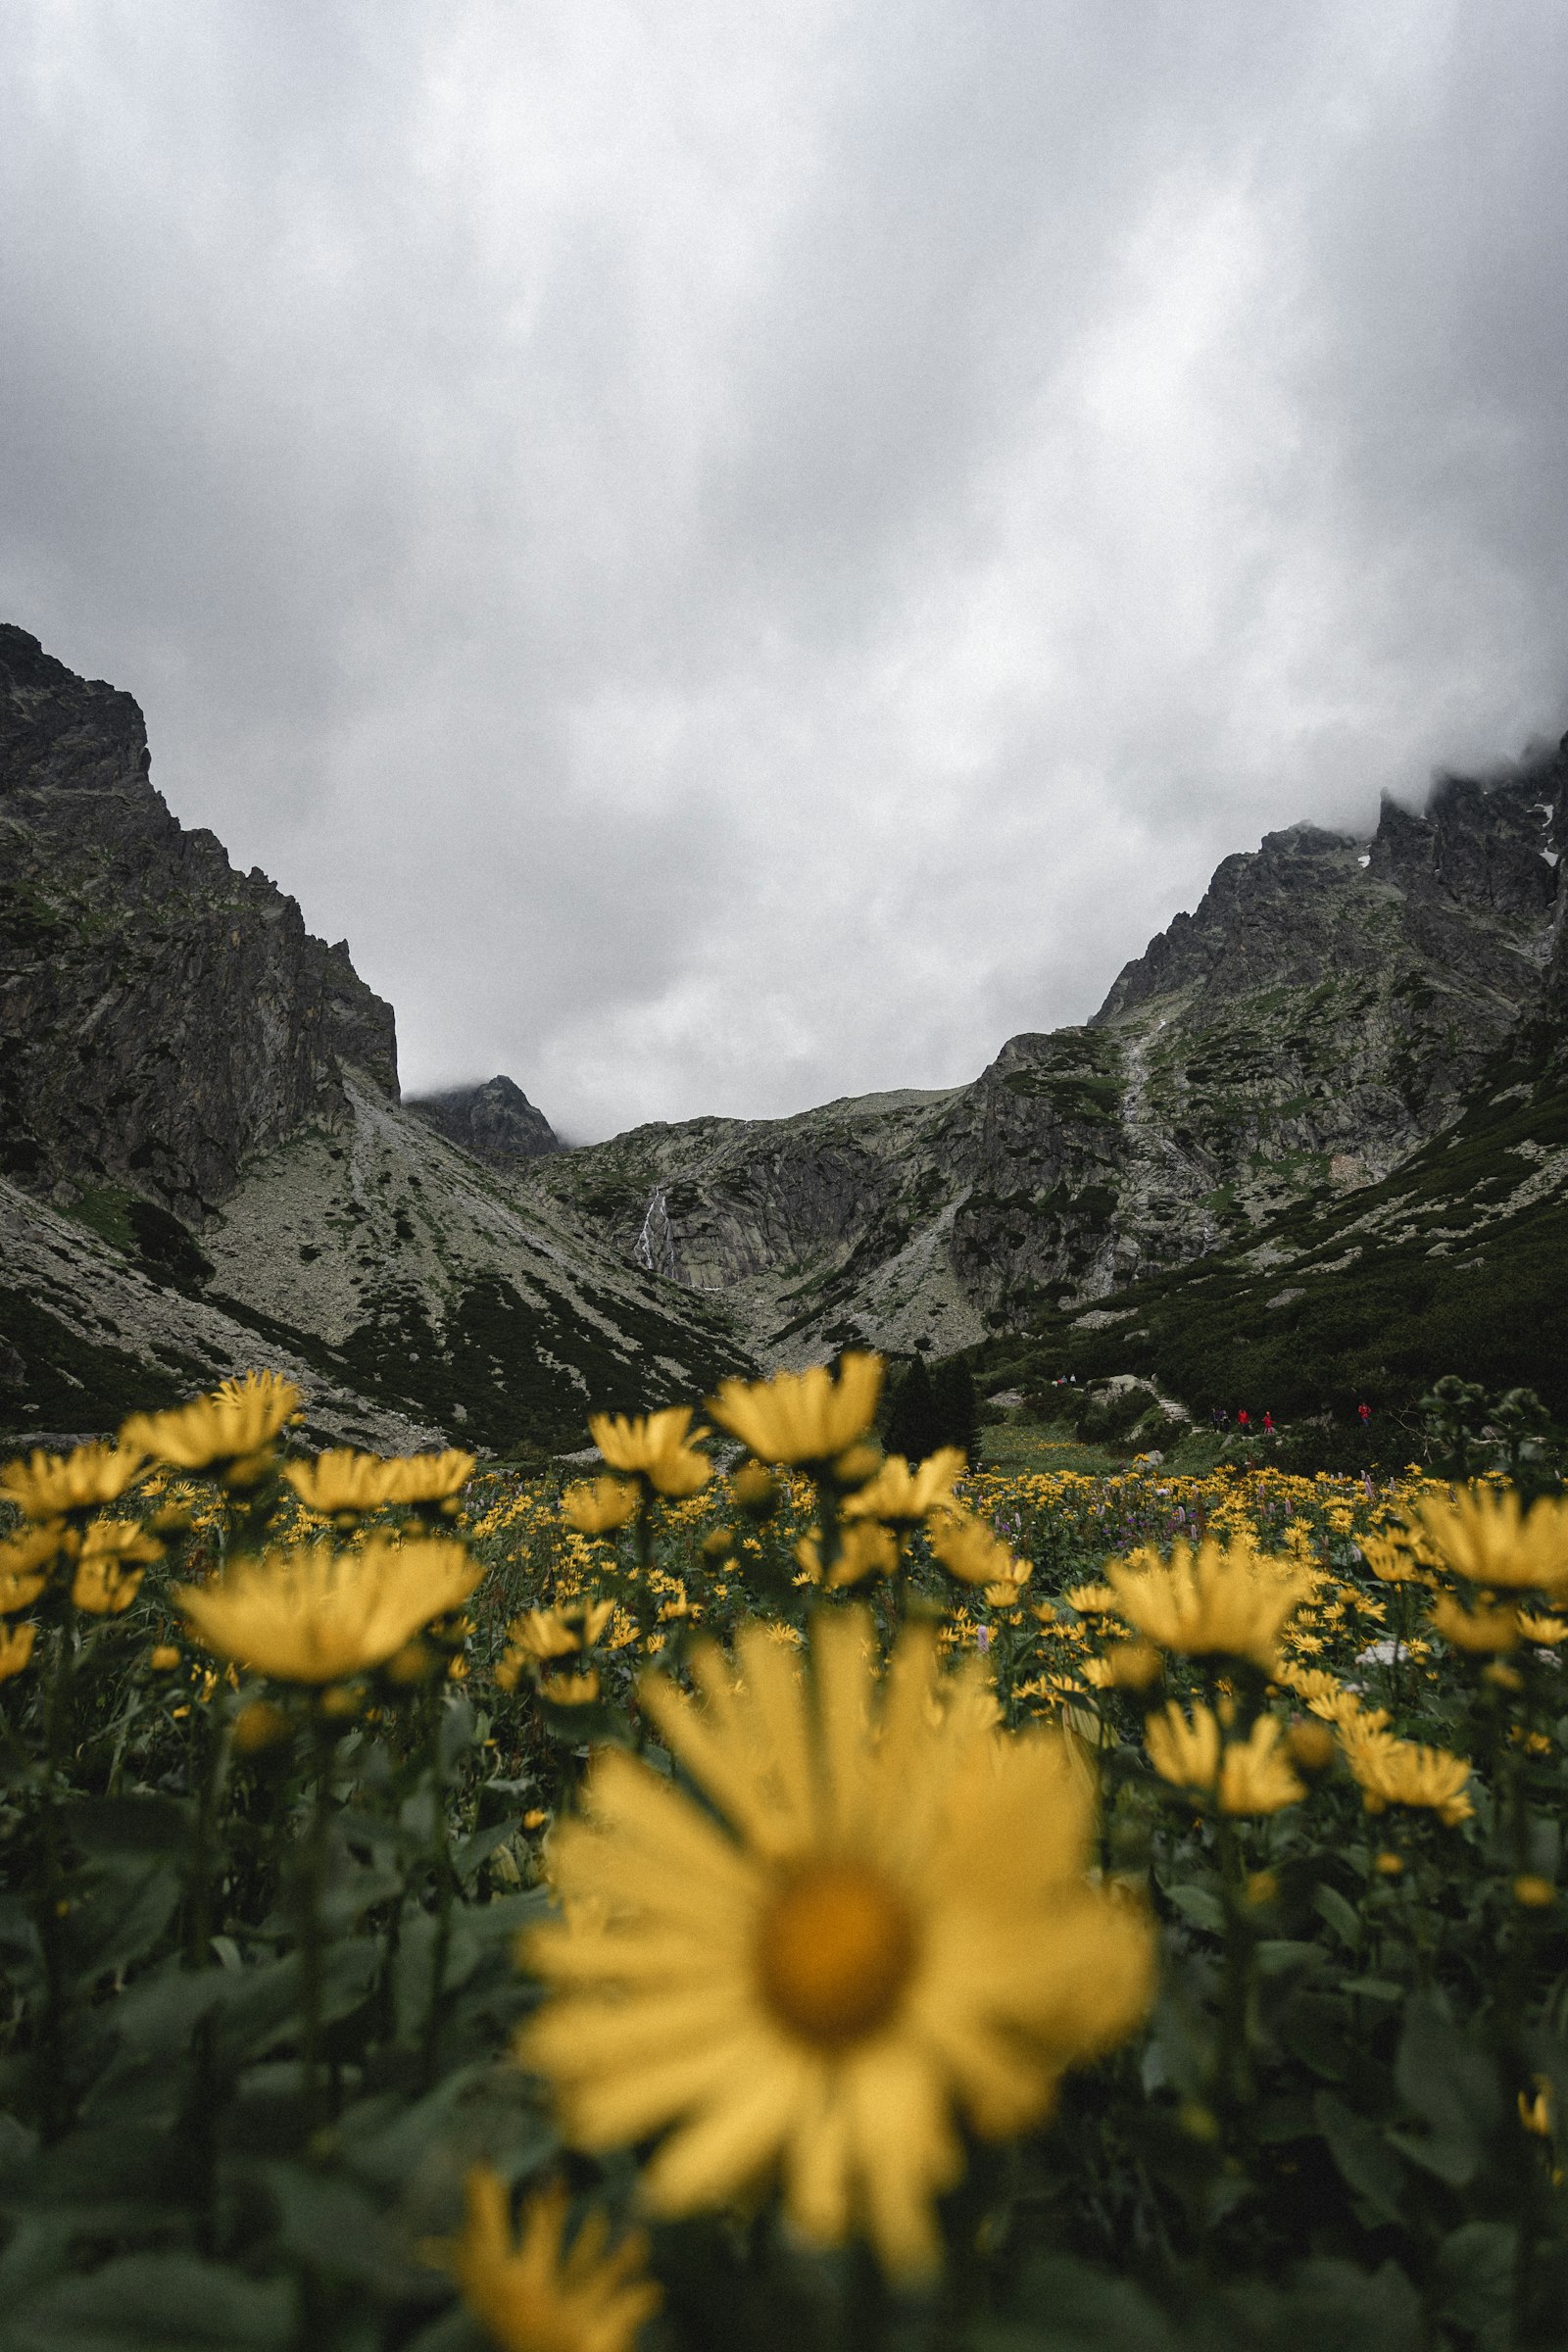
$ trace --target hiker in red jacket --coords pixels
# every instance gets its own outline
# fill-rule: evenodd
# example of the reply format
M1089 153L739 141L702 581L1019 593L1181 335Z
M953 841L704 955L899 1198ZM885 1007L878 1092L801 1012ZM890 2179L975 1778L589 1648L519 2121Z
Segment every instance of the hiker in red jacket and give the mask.
M1263 1434L1271 1436L1275 1433L1275 1426L1271 1411L1265 1410L1262 1420L1262 1428Z
M1250 1434L1250 1416L1246 1408L1239 1408L1237 1415L1237 1425L1239 1433L1244 1437Z

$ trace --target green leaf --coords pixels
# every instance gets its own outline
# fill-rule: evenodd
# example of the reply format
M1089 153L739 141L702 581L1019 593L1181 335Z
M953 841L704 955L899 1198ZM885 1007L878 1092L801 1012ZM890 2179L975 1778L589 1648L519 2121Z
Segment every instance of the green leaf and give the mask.
M1227 1925L1223 1904L1217 1896L1209 1890L1193 1885L1182 1885L1170 1889L1169 1899L1173 1907L1188 1921L1206 1933L1222 1936Z
M1394 2071L1399 2093L1428 2127L1423 2133L1390 2132L1389 2139L1414 2161L1454 2187L1466 2185L1483 2166L1488 2140L1501 2118L1502 2100L1494 2060L1463 2034L1429 1997L1415 1996L1408 2003Z
M1401 2200L1406 2182L1405 2169L1381 2132L1328 2090L1317 2091L1312 2105L1316 2124L1344 2180L1368 2203L1379 2220L1402 2221Z
M368 2197L348 2181L312 2169L279 2161L264 2166L262 2178L276 2209L282 2247L299 2262L325 2275L354 2280L390 2297L445 2298L448 2289L434 2274L408 2261Z
M1325 1882L1320 1882L1313 1891L1313 1905L1318 1914L1334 1932L1346 1948L1352 1952L1358 1950L1362 1939L1362 1923L1354 1909L1337 1889Z
M1050 2256L1029 2264L1018 2297L1018 2316L1027 2322L1026 2328L975 2328L967 2341L982 2352L1177 2352L1178 2338L1166 2318L1142 2290L1129 2279L1095 2270L1066 2256Z
M73 1875L65 1939L68 1966L76 1977L93 1980L144 1958L163 1936L180 1899L180 1875L168 1855L157 1855L151 1860L133 1851L121 1860L103 1856Z
M86 2275L57 2280L11 2318L0 2336L2 2352L285 2352L293 2339L295 2319L293 2291L285 2280L254 2281L226 2268L183 2254L130 2254Z
M1515 2266L1518 2253L1518 2228L1501 2222L1473 2221L1460 2226L1443 2244L1437 2260L1434 2281L1439 2315L1474 2331L1505 2319L1511 2308Z
M1357 2048L1345 2004L1332 1996L1308 1992L1297 1992L1275 2019L1275 2031L1282 2045L1314 2074L1330 2082L1348 2081L1358 2064Z
M71 1840L76 1849L86 1855L112 1859L132 1855L183 1855L190 1840L193 1809L188 1801L155 1793L82 1799L73 1807L69 1817Z

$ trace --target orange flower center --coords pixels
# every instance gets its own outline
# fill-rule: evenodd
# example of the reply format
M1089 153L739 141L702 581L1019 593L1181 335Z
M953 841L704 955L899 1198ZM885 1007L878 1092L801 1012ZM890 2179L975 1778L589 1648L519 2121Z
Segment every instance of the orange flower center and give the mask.
M790 1880L761 1917L756 1960L761 1990L774 2015L798 2035L832 2049L874 2033L890 2017L910 1976L915 1950L913 1928L906 1903L878 1873L855 1862L813 1865Z

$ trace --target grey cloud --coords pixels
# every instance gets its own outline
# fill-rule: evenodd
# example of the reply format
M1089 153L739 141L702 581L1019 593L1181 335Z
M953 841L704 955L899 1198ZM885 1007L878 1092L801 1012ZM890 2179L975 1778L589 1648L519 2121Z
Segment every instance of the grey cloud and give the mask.
M1382 787L1418 797L1434 764L1489 760L1565 720L1565 189L1557 116L1568 32L1549 4L1256 7L812 0L794 8L389 0L206 11L185 0L21 0L0 70L1 607L64 658L139 695L171 804L275 875L397 1004L407 1079L420 1088L508 1068L568 1134L603 1134L641 1117L787 1110L839 1093L968 1077L1011 1031L1080 1017L1226 853L1298 816L1370 827Z

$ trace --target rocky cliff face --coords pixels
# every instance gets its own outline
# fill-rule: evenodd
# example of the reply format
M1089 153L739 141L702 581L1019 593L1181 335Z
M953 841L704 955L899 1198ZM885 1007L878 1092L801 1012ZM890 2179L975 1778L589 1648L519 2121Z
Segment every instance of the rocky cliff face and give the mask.
M640 1130L534 1174L563 1212L670 1282L729 1297L764 1348L802 1354L853 1339L942 1352L1054 1305L1085 1305L1131 1282L1235 1245L1294 1201L1341 1195L1376 1182L1458 1117L1492 1059L1524 1029L1568 1007L1558 856L1568 837L1568 760L1560 751L1492 784L1449 778L1417 815L1389 801L1369 841L1302 824L1266 837L1258 851L1225 859L1195 914L1179 916L1119 978L1087 1027L1013 1038L973 1085L938 1095L875 1097L774 1122L701 1121Z
M332 1126L347 1117L343 1071L354 1066L395 1099L397 1076L393 1011L357 978L345 943L330 947L307 934L299 907L258 870L239 875L211 832L182 828L152 784L143 715L130 696L75 677L20 628L0 625L0 1168L36 1189L61 1181L122 1184L198 1219L233 1191L248 1154L273 1146L314 1118Z
M260 873L237 874L213 835L181 827L151 784L143 717L129 695L75 677L19 628L0 628L0 1431L93 1430L254 1362L302 1379L317 1435L397 1446L458 1435L491 1446L582 1441L589 1404L625 1406L698 1390L754 1359L723 1303L690 1298L512 1190L507 1171L558 1147L546 1121L505 1078L419 1117L399 1106L393 1013L356 976L346 950L310 937L296 906Z
M548 1120L509 1076L499 1075L480 1086L407 1101L407 1107L476 1157L504 1166L557 1152L563 1148Z

